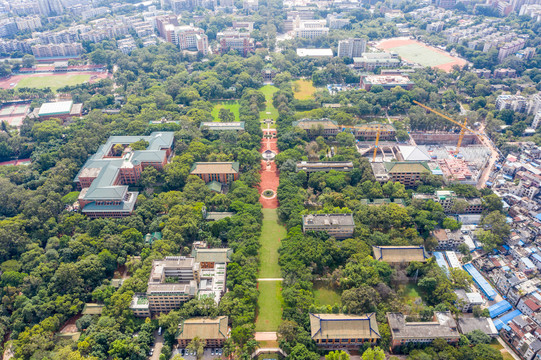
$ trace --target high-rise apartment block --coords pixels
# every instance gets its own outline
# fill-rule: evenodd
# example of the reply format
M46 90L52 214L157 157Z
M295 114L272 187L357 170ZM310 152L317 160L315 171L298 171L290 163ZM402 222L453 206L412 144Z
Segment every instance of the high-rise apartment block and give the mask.
M338 57L347 57L351 59L362 56L366 49L366 40L361 38L355 38L351 39L340 40L338 46Z

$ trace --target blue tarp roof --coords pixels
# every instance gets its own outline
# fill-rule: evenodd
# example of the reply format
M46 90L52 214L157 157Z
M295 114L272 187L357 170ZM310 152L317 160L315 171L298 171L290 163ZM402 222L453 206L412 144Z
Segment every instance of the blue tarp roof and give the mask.
M449 274L448 265L442 253L440 252L434 252L433 254L435 258L437 263L444 271L447 275Z
M517 316L522 315L522 314L519 310L515 310L513 311L508 313L495 320L494 319L494 324L497 330L501 329Z
M541 262L541 256L539 254L535 253L532 255L532 259L533 258L537 261Z
M541 220L541 213L540 213L535 216L538 220Z
M511 305L508 301L504 300L494 304L488 308L491 318L494 318L512 309Z
M504 244L505 245L502 245L503 248L507 250L510 250L510 247L509 246Z
M493 300L497 295L497 293L494 289L482 275L478 271L472 264L465 264L463 267L473 278L474 281L487 297L489 300Z

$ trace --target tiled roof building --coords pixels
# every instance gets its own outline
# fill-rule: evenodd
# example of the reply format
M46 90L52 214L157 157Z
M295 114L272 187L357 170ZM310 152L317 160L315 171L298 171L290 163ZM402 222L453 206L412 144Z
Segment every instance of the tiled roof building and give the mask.
M368 313L370 314L358 315L332 314L310 314L311 336L319 347L331 348L357 348L366 342L375 343L380 337L375 313Z
M158 169L162 169L169 159L172 153L174 138L173 132L156 132L148 136L111 136L104 145L100 146L97 152L86 162L77 175L74 181L81 190L79 197L79 205L82 213L91 217L117 217L130 216L133 210L138 193L128 191L128 185L136 184L144 168L148 166L152 166ZM147 150L132 150L129 145L141 140L148 141Z
M222 347L225 341L229 337L228 316L221 316L216 318L194 318L185 320L179 324L179 331L177 337L179 347L184 348L196 337L197 337L205 341L205 347Z

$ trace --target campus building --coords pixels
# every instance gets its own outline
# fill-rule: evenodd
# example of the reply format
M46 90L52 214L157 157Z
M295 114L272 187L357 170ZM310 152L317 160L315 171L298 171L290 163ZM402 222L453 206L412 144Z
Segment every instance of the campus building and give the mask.
M255 51L254 40L250 36L250 32L242 32L234 30L230 31L219 32L217 35L217 39L220 44L220 50L222 54L226 53L231 50L235 50L236 51L243 56L247 56L251 52Z
M404 89L409 90L413 89L414 83L405 75L392 75L388 74L384 75L368 75L364 74L366 75L361 75L360 84L361 89L368 91L375 85L381 85L385 89L389 90L398 86Z
M366 40L361 38L354 38L350 39L340 40L338 44L338 54L337 56L342 58L345 57L352 59L362 56L366 49Z
M313 172L328 172L332 170L342 172L349 172L353 170L353 163L350 161L345 161L323 162L312 162L302 161L296 163L296 172L303 171L308 173Z
M171 256L161 260L155 260L153 263L146 294L148 301L149 309L151 313L163 313L180 308L181 304L197 296L198 292L198 286L201 281L201 273L200 264L195 262L195 258L178 256Z
M179 325L179 330L176 339L180 348L184 348L196 337L204 341L205 343L204 348L221 348L230 335L230 330L228 326L228 316L220 316L215 318L193 318L182 321Z
M438 190L433 195L425 194L413 194L413 199L420 200L432 200L442 205L443 209L445 213L475 214L481 214L484 208L481 199L477 198L467 198L457 197L454 191L444 190ZM457 209L455 205L459 201L464 204L464 208Z
M414 186L422 177L431 173L431 170L426 162L416 162L377 162L371 163L372 170L377 181L382 182L389 182L387 181L399 182L408 187Z
M355 68L361 68L367 71L373 71L377 68L395 68L399 67L401 62L396 53L391 53L384 52L380 53L363 53L361 56L353 58Z
M310 314L311 337L318 347L329 349L342 349L346 348L353 349L357 349L365 343L375 343L381 338L376 320L376 313L371 313L360 315L332 314Z
M351 237L353 234L355 227L354 219L352 214L312 214L308 215L303 215L302 221L304 233L308 231L322 231L327 232L328 235L340 239Z
M425 262L428 258L428 257L423 246L373 246L374 259L392 264L404 264L409 263L414 261L419 262Z
M64 120L73 117L80 117L82 114L82 104L74 104L73 101L63 101L59 102L54 102L44 103L40 108L38 114L40 120L44 120L52 118L56 118Z
M352 133L356 139L367 141L371 141L376 139L378 133L379 131L379 140L389 140L394 141L396 134L396 130L393 125L389 124L384 124L374 122L370 123L357 125L351 128L343 128L343 131L347 131Z
M387 318L391 334L391 343L393 348L405 345L409 343L428 344L437 339L442 339L451 344L457 343L460 337L456 323L451 312L434 312L434 317L432 322L406 322L406 316L401 313L388 313Z
M138 193L136 192L128 191L128 185L133 185L137 183L144 168L148 166L152 166L158 169L162 169L171 157L174 139L174 132L155 132L148 136L111 136L107 142L99 147L97 152L85 163L77 175L74 181L81 190L78 201L81 212L90 217L122 217L132 215ZM147 150L132 150L130 145L141 140L148 142Z
M193 165L189 174L199 176L206 183L214 181L224 184L229 184L239 179L239 162L197 162L193 164Z
M192 257L174 256L167 257L162 260L157 260L153 262L146 293L134 295L130 307L135 316L144 317L177 309L185 302L193 298L205 299L210 297L218 304L226 290L226 269L233 251L228 248L219 249L193 248Z
M175 36L174 37L181 50L187 50L198 51L204 55L208 55L208 38L202 29L191 26L174 26L174 32Z
M235 131L240 132L244 131L245 127L245 123L246 122L243 121L239 122L203 122L199 125L201 130L206 129L210 131Z
M306 131L308 136L311 137L323 136L324 137L336 136L340 131L339 127L335 121L326 118L320 119L310 119L306 118L292 122L292 126L297 127Z

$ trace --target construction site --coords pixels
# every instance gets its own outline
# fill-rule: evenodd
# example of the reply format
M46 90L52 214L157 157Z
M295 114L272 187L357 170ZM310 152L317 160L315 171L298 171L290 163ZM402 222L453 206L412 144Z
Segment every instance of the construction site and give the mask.
M442 177L446 183L460 183L483 187L485 182L485 176L494 163L494 149L487 145L483 135L448 117L418 103L427 110L434 112L461 127L460 133L446 132L409 132L410 138L407 142L400 142L394 141L387 136L382 142L377 135L375 141L357 141L357 148L360 153L371 160L371 165L376 179L381 182L390 181L398 181L411 186L423 176L430 174ZM412 170L415 163L421 165ZM401 164L396 167L392 164Z

